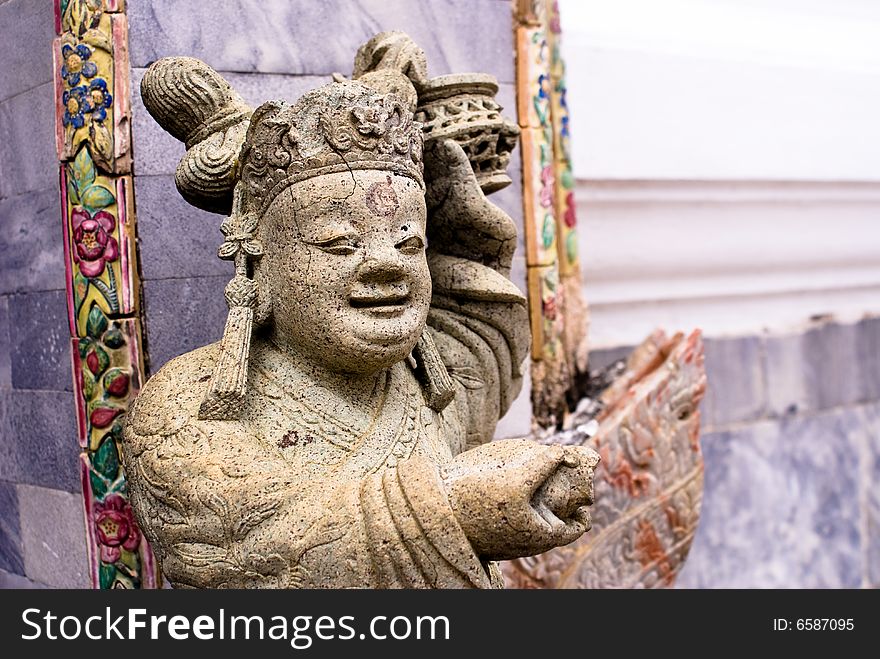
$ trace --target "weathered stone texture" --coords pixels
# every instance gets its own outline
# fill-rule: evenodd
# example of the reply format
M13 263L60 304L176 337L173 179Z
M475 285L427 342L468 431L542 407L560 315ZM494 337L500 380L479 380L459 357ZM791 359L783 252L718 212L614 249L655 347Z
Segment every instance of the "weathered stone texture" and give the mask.
M0 200L0 224L3 228L4 238L0 243L0 294L31 291L60 290L64 288L64 267L63 234L61 224L61 211L59 191L56 184L46 189L19 194ZM51 171L57 178L57 168Z
M86 550L82 495L27 485L17 485L21 524L21 534L24 553L25 574L29 578L56 588L90 588Z
M0 391L11 388L12 384L11 365L11 343L9 322L8 297L0 295Z
M520 388L520 367L529 347L526 299L506 278L516 243L515 224L482 194L502 184L517 126L496 112L494 83L476 75L427 80L425 54L404 34L393 31L370 40L356 58L355 80L324 85L291 105L279 103L254 114L245 133L249 108L209 66L192 58L166 58L151 66L142 79L143 103L157 122L189 147L177 183L189 204L226 213L220 258L236 261L235 278L216 277L230 305L222 342L186 352L189 335L170 336L175 358L144 385L125 419L123 448L135 513L173 584L203 587L500 587L497 566L486 571L485 562L536 554L567 543L587 530L597 452L586 446L547 446L525 439L490 442L500 415ZM146 279L149 349L156 356L162 306L178 328L204 327L205 313L189 324L181 310L192 311L190 286L216 278ZM247 545L247 565L227 559ZM189 519L184 529L170 518L182 513ZM178 549L192 537L196 554ZM172 457L166 450L167 440L181 447ZM386 48L406 56L383 59ZM191 439L208 434L211 445ZM224 312L219 289L212 297Z
M76 440L76 429L73 394L66 392L23 391L7 390L0 392L0 436L5 440L0 443L0 480L18 483L27 483L74 492L80 490L79 449Z
M11 366L12 386L17 389L53 391L73 391L70 360L70 345L66 295L64 291L48 291L9 296L9 324L14 330L11 334L12 360Z
M52 74L52 41L55 37L51 6L31 0L10 0L0 4L0 37L5 45L4 52L6 56L4 66L0 68L0 102L51 80Z
M0 159L4 176L0 180L0 198L22 194L29 191L42 190L57 186L58 176L58 167L55 143L55 128L53 120L55 113L53 83L45 83L0 103L0 124L3 128L3 138L0 142Z
M143 105L140 88L145 69L133 69L131 82L132 96L132 133L136 151L135 170L138 176L174 174L180 159L185 151L182 144L167 133L151 118ZM299 75L254 73L224 73L224 77L243 98L254 108L267 101L278 99L293 102L310 90L327 83L331 79L326 75ZM178 196L173 184L168 196ZM139 201L139 210L142 205Z
M24 574L24 565L21 542L21 531L20 527L18 498L15 485L11 483L0 481L0 569L17 574Z

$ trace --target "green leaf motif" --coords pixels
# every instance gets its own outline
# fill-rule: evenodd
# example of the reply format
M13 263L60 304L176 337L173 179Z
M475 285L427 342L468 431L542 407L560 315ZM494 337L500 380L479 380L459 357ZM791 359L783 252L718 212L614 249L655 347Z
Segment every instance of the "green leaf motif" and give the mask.
M552 137L548 138L545 134L545 143L541 144L540 149L540 160L542 169L552 163L553 156L552 149Z
M82 369L83 385L83 394L86 401L90 401L94 397L96 389L95 387L96 381L94 377L88 369Z
M566 253L569 263L574 263L577 259L578 252L577 235L573 230L566 238Z
M75 178L72 167L69 164L66 168L67 172L66 180L67 186L68 203L72 205L80 205L80 200Z
M561 174L560 179L562 185L565 190L569 190L573 189L574 185L574 179L572 171L570 168L567 167L563 169Z
M95 182L97 174L94 164L86 147L84 146L77 155L73 163L73 173L77 188L83 190Z
M121 442L123 439L123 431L122 418L120 417L114 423L109 432L115 438L117 442Z
M548 249L552 246L555 236L555 224L553 216L550 213L545 214L542 231L543 248Z
M93 456L92 461L94 469L110 482L115 481L119 468L119 460L115 440L110 432L104 438L100 446Z
M87 335L95 340L99 339L107 328L108 324L108 320L99 307L93 303L88 315L86 326Z
M112 192L107 188L100 185L91 185L82 192L82 205L91 210L96 210L105 208L115 203L116 199Z
M87 296L90 284L88 279L84 277L81 273L77 273L74 278L74 287L73 285L75 308L75 314L78 315Z
M116 578L117 570L113 565L103 563L100 565L99 576L99 584L101 589L111 589Z
M91 487L95 497L102 500L107 493L109 483L100 475L90 468L89 473Z
M78 349L79 355L81 359L85 359L88 352L94 341L86 336L78 341Z

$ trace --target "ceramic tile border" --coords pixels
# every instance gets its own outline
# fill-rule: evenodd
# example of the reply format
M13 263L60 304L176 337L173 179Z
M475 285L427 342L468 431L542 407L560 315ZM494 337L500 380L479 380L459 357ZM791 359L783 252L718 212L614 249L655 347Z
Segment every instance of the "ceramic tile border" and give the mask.
M566 96L565 64L561 54L561 27L558 7L558 3L554 0L549 7L547 38L549 53L550 112L553 129L553 142L555 185L555 207L557 223L557 243L560 275L575 275L580 282L580 271L578 256L574 194L574 178L572 170L570 143L570 120Z
M127 486L118 451L124 412L144 380L142 350L143 338L138 312L139 293L130 146L130 95L127 24L123 0L54 0L56 39L54 43L56 127L71 353L90 576L94 588L156 588L160 583L156 561L133 516L128 500Z
M586 308L582 298L574 207L574 184L569 153L569 126L563 62L559 51L560 31L558 8L554 0L514 0L517 66L517 109L522 138L524 232L532 341L532 399L536 420L543 425L558 423L565 414L566 394L572 386L576 370L586 366L577 362L585 354Z

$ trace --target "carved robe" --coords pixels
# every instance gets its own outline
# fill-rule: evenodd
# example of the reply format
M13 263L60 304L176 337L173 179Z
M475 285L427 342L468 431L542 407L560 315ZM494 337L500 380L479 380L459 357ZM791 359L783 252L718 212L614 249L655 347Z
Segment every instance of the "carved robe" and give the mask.
M273 374L264 339L255 337L248 377L248 397L238 421L202 421L196 417L217 357L217 343L170 360L145 386L127 416L123 453L132 499L145 535L159 551L164 573L175 587L497 587L503 584L496 566L480 561L456 520L442 483L442 466L464 450L490 440L496 423L521 388L520 368L529 341L525 301L518 289L499 272L470 260L431 253L433 296L427 329L457 389L453 402L438 412L428 407L417 370L406 361L395 365L380 377L374 394L375 414L354 425L309 402L303 391L287 391Z

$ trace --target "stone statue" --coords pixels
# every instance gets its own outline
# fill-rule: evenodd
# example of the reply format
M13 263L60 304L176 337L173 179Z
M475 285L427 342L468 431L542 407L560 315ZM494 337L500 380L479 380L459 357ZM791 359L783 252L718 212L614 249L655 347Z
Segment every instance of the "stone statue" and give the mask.
M503 587L496 560L533 555L574 541L589 528L593 470L599 456L587 447L544 446L528 440L491 441L496 423L519 391L529 335L525 299L507 277L517 235L511 219L485 197L509 181L504 171L518 132L492 100L498 84L481 75L427 78L423 52L403 33L382 33L360 48L352 80L337 79L291 104L273 100L252 111L218 74L198 60L171 57L154 63L142 82L143 100L154 118L188 147L177 173L178 189L194 205L227 215L219 257L235 261L235 275L225 290L229 313L223 340L173 359L147 382L127 415L123 453L134 510L170 581L175 587Z

